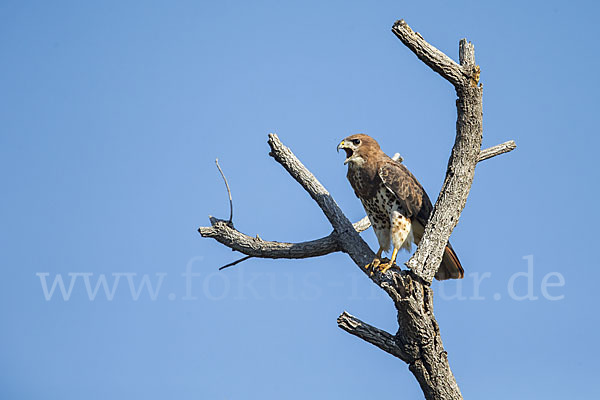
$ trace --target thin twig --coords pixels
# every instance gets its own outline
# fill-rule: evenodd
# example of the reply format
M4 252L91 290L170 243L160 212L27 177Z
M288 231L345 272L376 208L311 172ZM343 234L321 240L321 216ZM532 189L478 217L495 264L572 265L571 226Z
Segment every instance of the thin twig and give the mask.
M253 258L253 256L246 256L233 262L223 266L219 268L219 270L223 270L224 269L235 265L251 258Z
M233 206L232 197L229 185L227 180L220 166L217 158L215 161L217 167L225 183L229 198L230 206L230 216L228 222L232 224L233 212Z

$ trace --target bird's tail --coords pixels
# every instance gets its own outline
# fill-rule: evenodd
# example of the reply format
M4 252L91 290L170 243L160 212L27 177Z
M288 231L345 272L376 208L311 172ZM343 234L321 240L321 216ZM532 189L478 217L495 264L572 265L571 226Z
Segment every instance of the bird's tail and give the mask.
M437 280L458 279L462 279L464 276L464 271L462 266L459 260L450 243L448 243L445 249L441 263L437 273L436 273L435 277Z

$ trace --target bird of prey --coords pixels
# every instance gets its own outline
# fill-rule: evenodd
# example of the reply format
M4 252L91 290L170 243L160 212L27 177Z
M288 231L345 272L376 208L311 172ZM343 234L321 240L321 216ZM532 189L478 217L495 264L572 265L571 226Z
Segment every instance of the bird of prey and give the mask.
M432 204L424 189L413 175L401 162L393 160L384 153L377 142L366 134L355 134L344 139L338 146L338 150L343 149L346 153L344 164L348 165L347 177L356 195L360 199L373 227L379 243L379 249L374 260L364 268L378 268L382 273L394 266L398 251L404 249L411 251L413 242L418 245L424 233L424 228L433 209ZM435 277L439 280L464 278L464 271L456 254L448 242L441 263ZM390 261L382 263L382 252L390 250L390 242L394 245Z

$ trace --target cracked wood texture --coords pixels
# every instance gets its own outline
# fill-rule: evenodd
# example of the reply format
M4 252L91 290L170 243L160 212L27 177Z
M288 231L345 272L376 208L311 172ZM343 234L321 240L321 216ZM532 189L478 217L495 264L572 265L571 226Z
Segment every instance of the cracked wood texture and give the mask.
M456 140L448 163L445 180L419 246L407 264L411 270L390 270L383 274L379 272L371 274L363 267L374 258L374 253L358 233L371 226L367 217L352 225L330 194L314 176L274 134L269 135L270 154L304 189L313 198L333 227L333 233L320 239L299 243L288 243L265 241L258 237L251 237L236 230L231 222L210 217L211 226L198 228L201 236L212 238L226 246L249 256L261 258L303 258L320 256L339 251L348 254L361 271L390 296L397 310L398 331L394 335L372 326L345 312L340 315L337 321L340 328L368 342L407 363L427 399L462 399L462 395L450 368L447 355L442 343L440 330L433 312L433 293L430 284L440 263L443 250L466 202L473 179L475 168L478 162L512 150L517 146L511 141L480 151L482 136L482 87L478 84L480 69L475 63L474 46L463 38L459 45L459 64L429 44L402 20L394 24L392 31L423 62L455 86L458 97L457 106Z

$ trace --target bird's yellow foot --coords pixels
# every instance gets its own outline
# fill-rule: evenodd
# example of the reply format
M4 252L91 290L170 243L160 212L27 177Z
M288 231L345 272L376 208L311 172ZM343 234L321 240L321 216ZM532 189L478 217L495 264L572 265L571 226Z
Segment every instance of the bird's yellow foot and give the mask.
M374 258L372 262L366 265L365 266L364 268L368 270L370 268L372 268L372 270L376 268L380 265L381 261L377 256L376 258Z
M397 267L398 268L395 262L389 261L388 262L382 263L377 266L377 268L381 273L385 273L388 270L393 267Z
M373 268L377 268L378 265L381 264L381 260L378 258L374 258L369 264L365 265L365 269Z

